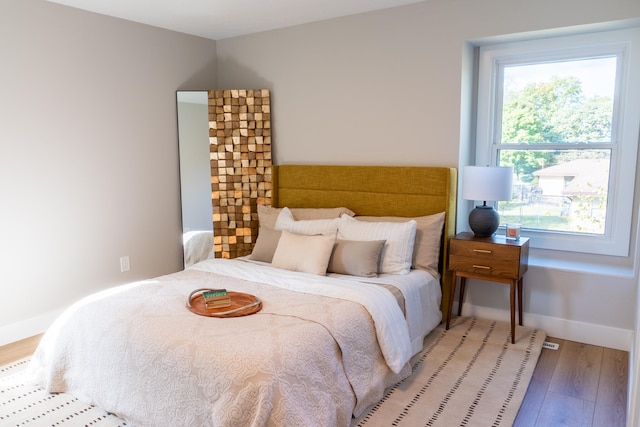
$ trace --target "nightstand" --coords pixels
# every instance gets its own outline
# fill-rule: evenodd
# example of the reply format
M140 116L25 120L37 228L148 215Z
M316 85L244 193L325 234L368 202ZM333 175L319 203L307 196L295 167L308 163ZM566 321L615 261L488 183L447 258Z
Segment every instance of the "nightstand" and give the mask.
M449 328L454 295L458 277L460 277L460 291L458 307L458 315L461 315L462 306L467 278L503 283L510 285L511 335L512 343L515 343L515 313L517 297L518 319L520 325L522 325L522 307L523 277L528 268L529 238L521 237L517 240L509 240L504 236L479 237L470 232L460 233L449 240L449 269L453 271L453 279L450 291L449 309L446 321L446 329Z

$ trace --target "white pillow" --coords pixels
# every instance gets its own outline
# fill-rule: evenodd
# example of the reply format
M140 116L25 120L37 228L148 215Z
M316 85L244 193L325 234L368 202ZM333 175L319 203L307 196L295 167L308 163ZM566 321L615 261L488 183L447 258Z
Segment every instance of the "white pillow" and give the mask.
M290 209L285 207L280 212L276 221L275 230L285 230L292 233L306 235L323 235L335 237L337 231L340 218L296 221L294 218Z
M439 276L438 270L442 235L445 217L445 212L413 218L399 217L387 217L359 216L354 218L361 221L374 222L405 222L411 219L415 219L417 223L412 265L412 268L425 270L435 277Z
M369 222L359 221L344 214L340 219L337 237L338 239L347 240L367 241L376 240L385 240L386 242L383 247L378 268L378 273L395 274L408 274L411 269L414 244L417 224L415 220L410 220L406 222Z
M351 216L355 216L354 212L345 207L337 207L335 208L289 208L295 220L306 220L327 219L338 218L345 213ZM282 209L263 205L257 205L257 210L260 226L265 226L269 228L274 229L277 218Z
M325 275L334 244L335 240L334 236L326 236L320 235L312 236L300 235L282 231L282 233L272 260L272 266L283 269L320 275Z

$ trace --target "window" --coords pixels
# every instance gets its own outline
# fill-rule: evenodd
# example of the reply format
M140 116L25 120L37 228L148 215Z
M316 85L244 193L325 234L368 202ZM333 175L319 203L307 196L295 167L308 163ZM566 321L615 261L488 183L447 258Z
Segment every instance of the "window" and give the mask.
M640 93L638 83L628 77L640 73L640 28L602 33L487 46L480 47L476 149L476 164L510 166L514 168L512 200L498 203L502 226L508 222L522 223L523 234L529 236L533 247L623 256L628 256L632 213L640 111Z

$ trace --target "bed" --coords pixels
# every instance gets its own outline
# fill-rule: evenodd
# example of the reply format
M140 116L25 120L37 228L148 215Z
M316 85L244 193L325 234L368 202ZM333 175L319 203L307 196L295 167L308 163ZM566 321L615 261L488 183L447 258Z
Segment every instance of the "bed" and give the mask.
M273 208L280 237L269 261L254 255L233 260L215 259L203 260L178 273L119 286L85 298L63 313L45 334L28 368L33 380L53 392L64 392L116 414L135 426L269 426L273 425L348 426L353 418L381 399L385 389L411 374L409 358L421 349L423 337L442 320L451 278L443 255L435 259L435 273L414 266L416 259L393 260L391 242L404 247L406 228L416 230L418 219L440 217L437 253L445 255L449 237L454 234L456 171L450 168L286 165L273 167ZM194 289L225 288L257 297L262 309L255 314L231 318L200 317L185 307L185 301ZM344 248L367 241L365 253L380 252L375 261L383 273L368 275L372 262L334 262L338 243L333 236L324 275L314 270L327 259L328 235L314 232L298 233L298 228L335 227ZM329 210L342 206L353 212L334 218L302 220L292 214L302 209ZM323 254L300 267L296 254L302 248L318 248ZM353 238L385 227L386 239ZM267 234L261 226L256 248ZM409 269L401 274L392 273L398 268Z

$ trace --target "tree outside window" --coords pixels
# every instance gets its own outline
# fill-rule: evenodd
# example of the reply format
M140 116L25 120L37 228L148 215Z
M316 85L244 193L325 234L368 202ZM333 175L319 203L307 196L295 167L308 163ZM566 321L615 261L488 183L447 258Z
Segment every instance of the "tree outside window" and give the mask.
M564 232L601 234L605 232L608 197L609 174L612 151L612 127L617 57L604 57L521 65L505 66L501 74L503 91L499 142L496 146L499 165L514 167L514 196L511 201L498 203L502 222L521 222L524 228Z

